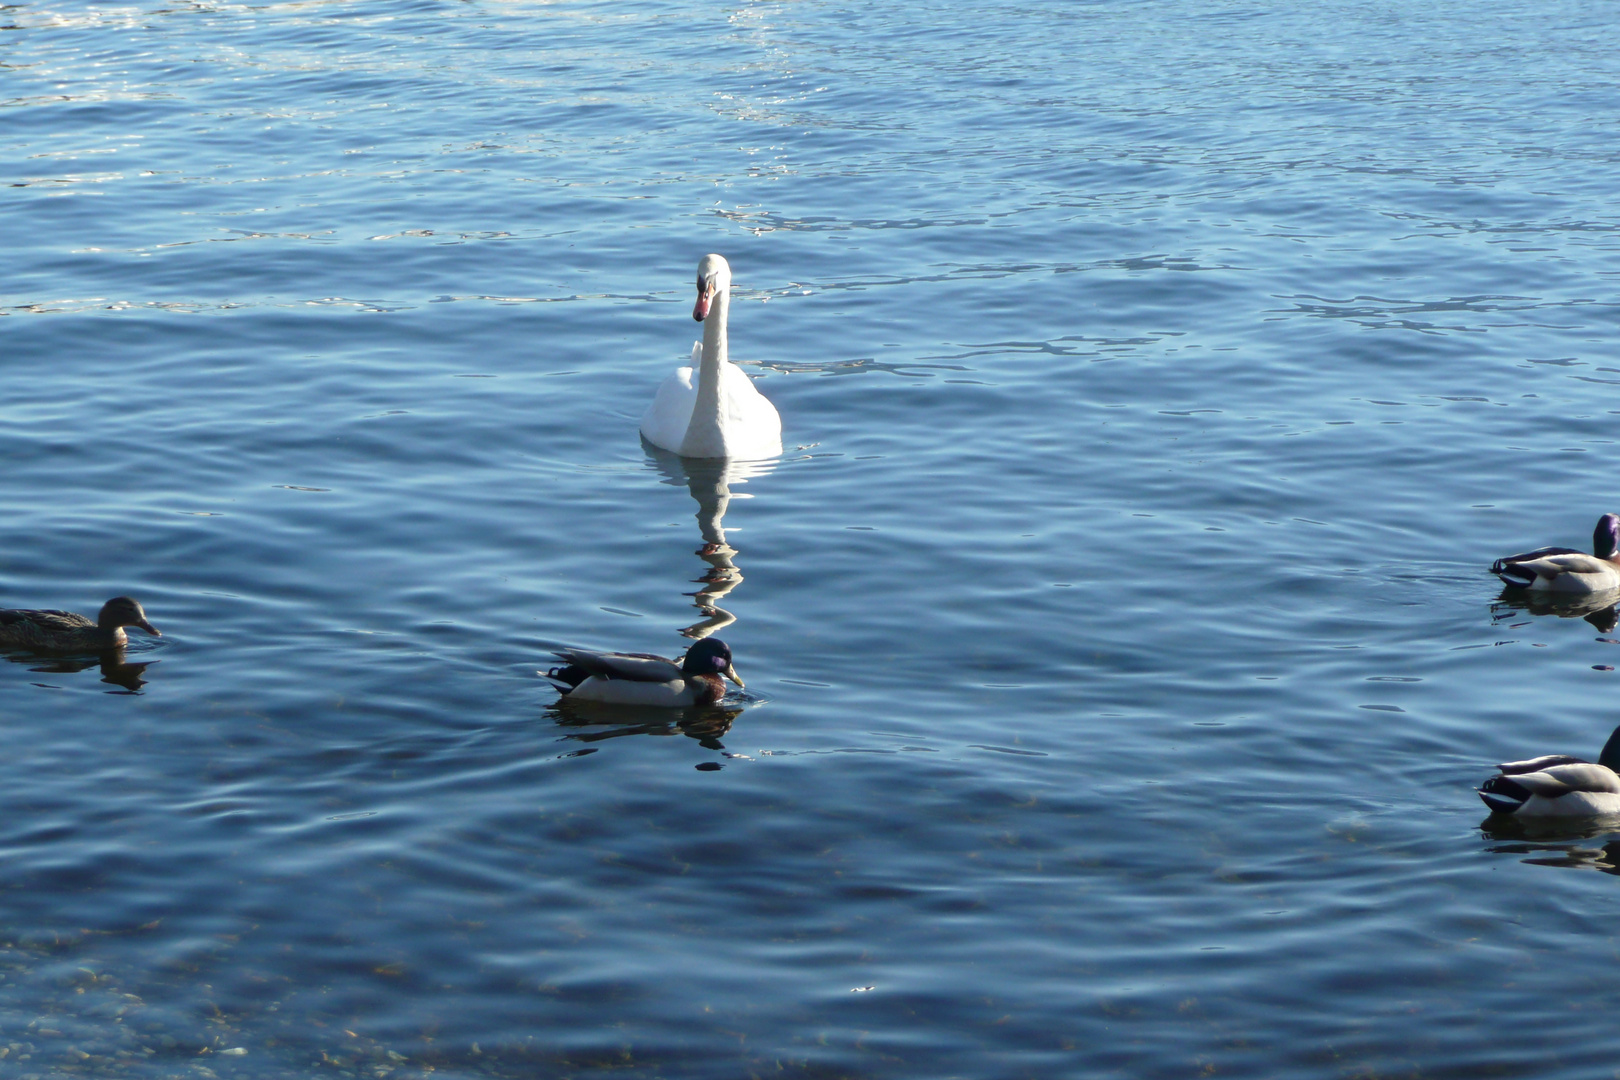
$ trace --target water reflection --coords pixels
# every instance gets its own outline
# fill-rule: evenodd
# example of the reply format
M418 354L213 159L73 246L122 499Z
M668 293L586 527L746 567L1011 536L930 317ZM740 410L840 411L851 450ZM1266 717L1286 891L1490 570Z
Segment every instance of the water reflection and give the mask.
M583 742L595 742L631 735L671 736L679 734L695 740L708 749L724 752L725 748L720 740L729 730L743 708L719 706L678 711L633 709L622 705L608 705L596 702L571 702L565 696L553 706L558 724L565 727L592 728L588 731L570 731L564 737ZM628 722L629 716L636 716L638 721Z
M1591 869L1610 874L1620 875L1620 827L1620 817L1610 815L1576 820L1492 818L1481 824L1481 832L1488 841L1496 841L1487 848L1494 854L1526 856L1519 860L1527 864L1576 869ZM1600 844L1580 843L1601 838Z
M731 487L774 470L776 460L750 461L684 458L657 448L643 440L643 445L669 484L686 486L698 505L697 518L703 545L694 552L707 565L702 574L693 581L701 587L692 596L702 619L678 632L687 638L702 639L735 622L737 617L717 604L745 580L736 562L738 551L728 543L722 521L732 499L753 497L743 494L734 496Z
M733 495L732 486L772 471L775 460L753 461L684 458L657 448L643 440L643 445L667 484L686 487L696 502L701 545L695 552L705 565L702 573L693 580L700 588L689 594L702 618L678 632L684 637L701 641L735 622L737 617L718 603L745 580L736 562L739 552L729 544L723 520L732 498L751 498L746 494ZM744 708L724 705L680 710L656 709L575 700L565 695L550 707L557 724L571 729L564 737L588 743L635 735L671 736L680 734L697 741L705 748L727 753L721 740ZM698 768L719 768L717 764L705 763Z
M148 682L143 673L157 661L127 662L125 649L119 648L93 656L43 657L35 652L23 652L0 654L8 661L29 666L29 670L40 673L57 674L76 673L99 667L102 682L124 688L120 692L138 692Z
M1581 595L1561 595L1533 592L1520 588L1506 588L1492 606L1492 621L1496 623L1519 617L1522 611L1536 616L1553 615L1562 618L1582 618L1602 633L1612 633L1620 622L1620 590Z

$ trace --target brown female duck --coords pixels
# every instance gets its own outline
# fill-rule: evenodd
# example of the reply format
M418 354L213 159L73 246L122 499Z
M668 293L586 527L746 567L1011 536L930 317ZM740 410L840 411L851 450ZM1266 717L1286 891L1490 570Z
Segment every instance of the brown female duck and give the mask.
M60 651L97 652L118 648L128 644L124 626L136 626L152 636L162 636L148 620L139 602L130 597L120 596L105 602L95 621L75 613L57 610L0 609L0 646L19 646L35 649Z

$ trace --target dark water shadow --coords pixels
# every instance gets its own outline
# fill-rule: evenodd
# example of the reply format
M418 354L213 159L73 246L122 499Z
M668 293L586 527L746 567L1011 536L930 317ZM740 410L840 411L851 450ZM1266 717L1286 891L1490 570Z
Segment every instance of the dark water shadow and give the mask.
M52 655L29 651L5 651L0 657L9 662L27 666L30 671L46 674L74 674L98 668L102 682L122 688L107 693L125 693L138 694L147 682L144 673L158 661L129 662L126 658L126 649L120 648L98 654Z
M1494 624L1521 617L1524 612L1534 616L1554 616L1560 618L1581 618L1602 633L1612 633L1620 622L1620 589L1596 594L1563 596L1509 587L1491 604L1491 617Z

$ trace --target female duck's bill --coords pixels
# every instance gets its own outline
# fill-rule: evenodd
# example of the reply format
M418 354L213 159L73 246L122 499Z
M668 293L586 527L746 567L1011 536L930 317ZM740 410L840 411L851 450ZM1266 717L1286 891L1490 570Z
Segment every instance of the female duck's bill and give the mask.
M575 649L558 650L554 655L566 662L543 673L567 699L634 705L669 707L709 706L721 701L725 692L722 675L740 687L745 686L736 671L728 645L716 638L706 638L693 644L680 663L651 654L612 653Z
M1567 755L1549 755L1499 765L1499 774L1485 781L1477 791L1491 812L1523 818L1544 817L1583 817L1620 814L1620 730L1618 726L1608 739L1595 763Z

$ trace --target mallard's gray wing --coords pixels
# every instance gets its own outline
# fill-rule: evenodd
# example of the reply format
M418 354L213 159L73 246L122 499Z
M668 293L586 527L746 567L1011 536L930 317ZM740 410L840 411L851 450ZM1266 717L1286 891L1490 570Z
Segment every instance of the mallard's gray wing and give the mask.
M1504 775L1514 775L1541 771L1558 765L1581 764L1589 764L1585 759L1569 755L1544 755L1521 761L1503 763L1498 766L1499 772Z
M23 623L30 623L45 633L57 633L85 629L96 625L92 620L76 613L51 609L0 609L0 626L16 626Z
M1614 570L1613 564L1589 554L1578 552L1569 552L1552 555L1518 564L1544 572L1549 570L1556 573L1601 574Z
M1554 579L1564 574L1585 575L1600 575L1613 574L1615 565L1582 552L1566 552L1523 561L1505 561L1496 573L1506 583L1511 585L1528 586L1539 577Z
M1582 551L1565 547L1550 546L1500 558L1492 564L1491 573L1499 573L1510 564L1521 563L1558 555L1583 555L1588 554Z
M680 667L671 660L649 654L604 653L578 649L557 650L554 655L596 677L641 682L670 682L684 678Z
M1620 794L1620 778L1613 770L1598 764L1579 762L1557 765L1534 772L1513 775L1512 780L1534 794L1552 798L1575 792Z

